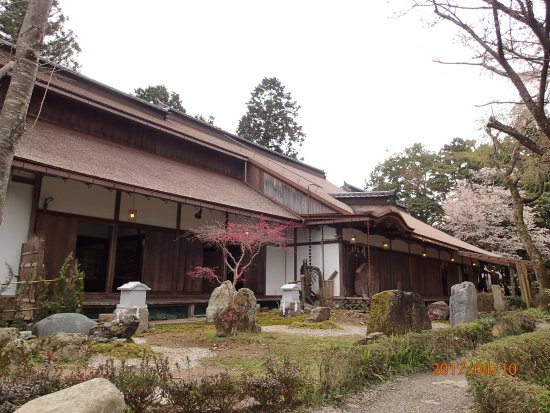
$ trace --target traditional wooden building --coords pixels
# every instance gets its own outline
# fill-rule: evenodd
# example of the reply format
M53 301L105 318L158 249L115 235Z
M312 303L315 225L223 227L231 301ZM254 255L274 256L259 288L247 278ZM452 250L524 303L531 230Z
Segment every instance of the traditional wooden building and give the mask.
M452 284L465 279L475 280L481 262L505 264L509 261L451 237L411 217L398 204L393 193L363 192L349 185L343 189L327 181L323 171L296 160L272 152L180 112L150 104L69 70L44 64L40 68L29 112L27 129L16 151L3 222L0 228L0 260L18 268L22 243L33 233L45 237L45 264L48 275L56 274L65 257L74 251L85 273L85 305L90 306L112 305L118 300L117 287L130 280L139 280L150 286L149 303L155 305L182 305L206 300L213 286L190 278L185 273L191 265L222 266L222 259L218 251L182 236L185 232L207 223L261 218L298 224L287 250L266 247L247 277L247 286L253 289L260 300L277 300L281 295L281 285L298 277L302 259L321 269L324 279L332 279L331 294L337 296L369 295L381 289L394 288L415 291L432 298L447 297ZM4 44L0 60L1 66L8 61L13 51ZM0 80L0 103L4 99L10 76Z

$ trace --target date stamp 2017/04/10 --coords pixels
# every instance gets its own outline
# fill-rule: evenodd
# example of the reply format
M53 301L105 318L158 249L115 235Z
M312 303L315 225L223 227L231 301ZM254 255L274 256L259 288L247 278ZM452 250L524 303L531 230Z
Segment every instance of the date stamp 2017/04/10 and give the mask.
M514 363L491 363L467 362L453 362L449 363L433 363L432 366L433 367L432 376L463 375L496 375L498 374L516 376L517 374L517 365Z

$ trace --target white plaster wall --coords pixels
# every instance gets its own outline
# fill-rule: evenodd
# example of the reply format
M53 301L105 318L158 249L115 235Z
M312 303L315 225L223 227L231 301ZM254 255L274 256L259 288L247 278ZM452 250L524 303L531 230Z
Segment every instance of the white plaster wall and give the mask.
M325 244L324 247L324 258L325 264L324 279L328 279L334 271L338 272L337 276L334 279L334 295L339 297L340 293L340 276L341 278L340 268L339 244Z
M8 275L7 269L5 265L7 263L12 266L16 274L18 275L21 250L22 244L26 241L28 232L32 205L32 196L33 186L24 184L12 182L8 186L7 195L2 224L0 226L0 282L4 282ZM11 286L3 295L15 295L15 286Z
M285 260L286 260L286 253L285 249L275 247L271 246L267 246L266 251L266 295L281 295L282 293L281 286L285 284L287 280L287 271Z
M115 205L116 191L112 191L95 185L88 186L83 183L71 180L64 181L62 178L43 177L39 204L39 208L43 207L45 198L52 197L54 199L48 203L48 210L101 218L113 219Z
M198 228L205 225L213 225L219 223L223 223L225 220L225 213L220 211L213 210L205 208L202 208L202 215L201 219L198 219L194 216L197 212L199 208L194 206L188 205L187 204L182 206L181 219L181 230Z
M173 202L169 202L156 198L143 196L138 194L130 194L122 191L121 198L121 202L119 220L125 222L129 222L128 214L128 210L133 208L137 210L136 218L134 222L141 224L151 225L161 227L175 229L177 220L177 203ZM133 199L135 195L135 200Z

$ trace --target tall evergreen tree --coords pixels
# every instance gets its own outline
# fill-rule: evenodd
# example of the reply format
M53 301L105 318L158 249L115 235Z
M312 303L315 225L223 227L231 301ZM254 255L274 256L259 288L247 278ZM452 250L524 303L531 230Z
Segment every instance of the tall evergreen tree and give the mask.
M73 31L64 27L65 23L68 19L63 13L59 5L58 0L54 0L51 8L41 51L41 56L50 60L55 63L65 66L77 71L80 66L77 60L78 55L81 51L77 38ZM0 38L15 44L30 0L0 0Z
M165 85L157 85L155 86L149 86L145 88L138 88L134 90L135 96L141 99L154 104L162 106L166 106L180 111L186 114L186 111L182 104L181 99L178 93L174 92L169 92Z
M285 88L277 78L264 78L259 85L255 88L247 105L247 113L241 118L236 132L241 137L270 149L276 152L297 159L298 152L306 135L296 120L300 106L292 98L290 93L285 92Z

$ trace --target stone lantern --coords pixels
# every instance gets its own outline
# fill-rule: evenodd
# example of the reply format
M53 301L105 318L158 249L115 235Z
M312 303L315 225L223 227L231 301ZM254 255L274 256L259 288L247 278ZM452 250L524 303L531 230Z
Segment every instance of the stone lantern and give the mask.
M152 289L146 285L137 281L132 282L129 282L117 288L120 292L120 302L114 312L117 319L121 312L129 312L136 315L140 321L137 332L139 332L147 329L149 312L146 303L146 293Z
M282 316L292 316L302 311L302 307L300 299L300 290L297 284L286 284L281 287L282 289L282 297L279 310L279 314Z

